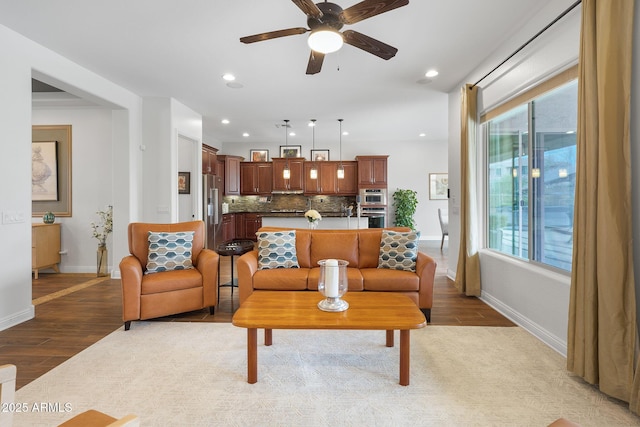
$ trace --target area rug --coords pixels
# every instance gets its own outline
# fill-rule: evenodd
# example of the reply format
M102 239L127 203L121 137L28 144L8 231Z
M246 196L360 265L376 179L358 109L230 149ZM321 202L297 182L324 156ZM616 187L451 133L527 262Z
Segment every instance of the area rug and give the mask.
M565 371L565 359L519 327L501 328L445 326L431 326L411 332L411 371L410 386L399 386L399 336L396 331L396 347L386 348L384 331L333 331L275 330L273 336L274 346L265 347L260 332L258 355L258 383L251 385L246 382L246 330L224 323L134 322L130 331L118 330L18 391L15 400L28 410L14 416L14 426L53 426L90 407L118 417L133 413L140 417L143 426L545 426L561 416L586 426L640 426L640 418L630 413L622 403L610 399Z

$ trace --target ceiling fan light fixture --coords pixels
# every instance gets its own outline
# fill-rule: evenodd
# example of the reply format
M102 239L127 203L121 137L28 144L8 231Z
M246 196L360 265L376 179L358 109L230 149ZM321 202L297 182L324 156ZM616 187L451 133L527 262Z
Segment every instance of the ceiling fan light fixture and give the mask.
M314 51L326 54L338 51L342 46L344 42L342 35L335 30L323 28L313 31L308 38L308 45Z

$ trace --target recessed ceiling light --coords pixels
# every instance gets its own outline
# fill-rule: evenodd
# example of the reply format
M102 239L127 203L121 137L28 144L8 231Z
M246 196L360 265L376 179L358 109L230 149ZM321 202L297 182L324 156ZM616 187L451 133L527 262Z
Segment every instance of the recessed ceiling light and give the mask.
M421 133L420 132L419 137L424 137L427 135L425 133Z
M221 122L223 124L228 124L231 122L227 119L222 119Z
M241 135L244 137L245 137L245 138L250 136L249 133L245 132Z
M289 136L296 136L296 133L292 131L292 132L289 133Z
M314 121L310 121L308 124L309 127L313 127L317 125L316 124Z
M234 81L236 78L233 74L229 73L225 73L222 77L225 81Z
M342 134L344 136L348 136L349 134L349 132L347 131L343 131Z
M437 76L440 73L437 70L433 69L429 70L425 73L425 76L429 78Z

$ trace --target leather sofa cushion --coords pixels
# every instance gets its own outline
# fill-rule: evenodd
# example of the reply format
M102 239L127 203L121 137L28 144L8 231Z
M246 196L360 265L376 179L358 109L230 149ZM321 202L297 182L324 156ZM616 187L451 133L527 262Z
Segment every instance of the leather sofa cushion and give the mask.
M347 268L348 291L360 291L364 290L363 281L363 277L359 269L355 268ZM313 290L318 290L318 283L320 272L320 267L316 267L309 270L308 281L308 289Z
M358 257L358 234L353 232L332 232L330 233L311 233L311 268L318 266L318 261L325 259L341 259L349 262L348 268L359 268Z
M380 246L382 231L382 229L368 229L359 231L359 268L377 268L379 260Z
M151 294L172 291L197 287L202 287L202 274L196 269L190 269L186 270L176 270L156 273L142 276L141 295Z
M373 291L418 291L420 282L419 277L416 273L407 271L376 268L359 269L364 279L364 290Z
M287 269L268 269L256 271L253 277L253 285L254 289L269 290L303 290L307 289L307 281L309 269L303 268L291 268Z

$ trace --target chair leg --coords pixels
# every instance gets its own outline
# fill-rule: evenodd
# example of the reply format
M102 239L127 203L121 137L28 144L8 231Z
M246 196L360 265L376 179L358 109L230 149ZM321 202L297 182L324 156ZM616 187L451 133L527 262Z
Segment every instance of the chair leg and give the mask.
M125 331L126 331L130 330L131 322L132 321L125 321L124 323L124 327Z
M210 306L209 309L210 315L214 315L215 307L216 306Z
M445 235L443 233L441 242L441 246L440 248L442 252L444 240L445 239Z
M422 311L425 316L427 323L431 323L431 309L421 308L420 310Z

